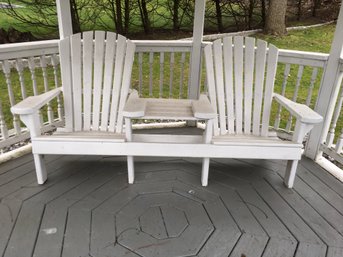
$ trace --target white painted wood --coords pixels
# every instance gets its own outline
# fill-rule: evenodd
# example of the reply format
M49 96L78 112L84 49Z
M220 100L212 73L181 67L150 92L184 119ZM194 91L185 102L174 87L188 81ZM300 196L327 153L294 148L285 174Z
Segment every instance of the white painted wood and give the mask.
M2 141L6 140L9 136L7 127L4 117L2 103L0 99L0 127L1 137Z
M166 151L166 146L165 142L159 143L131 142L118 142L97 140L91 141L84 139L84 141L63 140L59 140L53 143L54 147L51 147L51 142L47 136L42 136L34 139L33 152L38 154L45 153L43 154L92 155L117 155L169 157L179 157L210 158L246 158L249 151L249 159L269 159L292 160L300 160L302 144L287 144L283 147L267 145L253 145L249 146L246 142L240 144L239 142L228 145L221 145L221 146L210 144L168 144L168 151Z
M59 77L57 69L59 69L58 64L59 66L59 59L56 54L55 54L51 56L51 63L53 68L54 80L55 88L59 88L60 86L59 81ZM57 96L57 105L58 119L62 121L64 120L63 110L61 96Z
M160 71L159 88L159 97L161 98L163 97L163 93L164 77L164 52L161 52L160 55Z
M103 85L102 86L103 80L104 57L105 41L105 31L95 31L94 60L94 77L93 88L92 119L92 130L98 130L100 122L100 115L101 101Z
M46 56L44 55L40 57L40 63L42 70L44 86L44 92L49 92L48 79L47 69ZM54 116L51 104L49 101L47 104L47 110L48 120L49 124L52 124L54 120Z
M267 44L266 42L261 40L257 40L256 60L255 75L254 99L253 124L253 135L261 135L261 130L260 132L261 126L261 114L263 99L264 84L265 72L266 62Z
M251 38L245 38L244 59L244 133L247 134L251 134L252 112L253 87L254 64L255 58L255 39Z
M297 160L289 160L287 163L286 171L284 179L284 183L288 188L292 188L294 184L295 176L296 178L296 173L298 162Z
M133 118L137 118L142 117L146 114L145 113L147 102L145 99L140 99L137 91L135 89L130 95L127 101L123 110L123 115L124 117Z
M73 131L73 119L72 86L72 76L70 62L70 47L69 38L65 38L60 41L59 45L60 53L62 53L60 56L61 75L62 81L63 90L64 98L63 96L64 101L65 117L65 126L68 131Z
M118 110L118 116L116 129L116 133L121 133L123 129L123 111L129 92L131 81L131 77L134 58L135 50L135 46L129 39L127 42L126 54L125 58L123 75L122 86Z
M82 75L81 70L82 66L81 61L81 34L75 34L70 37L71 55L72 79L73 104L74 116L74 131L81 131L83 126L82 125Z
M149 57L149 94L150 98L152 96L153 88L153 69L154 53L152 52L150 52Z
M302 122L307 123L312 123L312 124L321 122L323 118L317 113L315 112L307 106L303 104L296 103L278 94L274 93L274 99L285 108L294 116Z
M101 120L101 126L100 130L103 131L107 131L108 127L109 120L110 102L111 93L113 80L113 70L116 51L116 35L115 33L107 32L106 37L105 63L104 72L104 80L102 105Z
M331 48L330 55L322 80L323 82L320 89L318 94L317 101L315 109L324 119L323 123L315 127L311 133L307 142L305 150L305 155L313 159L319 158L322 155L319 149L321 144L324 142L330 127L332 117L339 92L339 90L343 76L343 74L340 70L340 60L342 55L343 35L343 7L341 7L338 18L335 32L333 42Z
M83 114L84 118L83 123L84 127L82 128L85 130L90 130L91 126L92 99L93 77L93 31L85 32L83 34L83 91Z
M115 66L114 75L114 79L112 93L112 100L111 105L110 118L109 131L110 131L114 132L116 128L115 127L117 122L118 112L117 114L118 109L121 85L122 81L123 66L124 64L125 53L124 49L126 49L126 38L120 35L118 35L117 42L116 55Z
M37 96L31 96L25 99L19 103L11 107L11 112L17 114L24 115L28 114L32 114L36 112L42 107L50 101L61 93L61 88L57 88Z
M9 98L10 105L13 107L16 103L13 90L11 78L11 69L8 60L4 60L2 63L2 66L3 70L6 80L7 89ZM13 126L15 130L15 134L19 135L21 131L20 122L20 121L17 115L13 115Z
M180 62L180 81L179 94L179 98L181 99L183 95L183 91L184 77L185 72L184 68L185 64L186 54L185 52L182 52Z
M16 58L16 69L18 73L20 85L21 87L22 99L25 99L27 97L26 92L25 82L23 74L24 66L22 61L23 60L18 58L17 60Z
M309 106L310 106L312 98L314 86L317 78L318 76L318 68L313 68L312 74L311 77L310 84L306 100L306 105Z
M204 52L206 69L207 81L209 86L208 87L208 91L213 110L217 113L217 103L215 85L215 76L214 72L213 55L213 51L211 45L209 45L205 47ZM219 134L218 119L217 115L214 120L214 129L213 133L215 136Z
M274 86L275 74L276 76L277 63L278 49L274 46L270 44L269 43L269 47L267 61L267 71L266 77L264 98L263 107L262 121L261 136L267 136L269 128L270 114L273 95Z
M341 90L340 96L337 102L333 116L333 117L330 129L327 136L326 141L325 143L327 147L331 147L333 143L335 135L335 132L338 120L340 117L342 107L343 103L343 90Z
M131 156L127 156L128 175L128 182L129 184L133 184L135 175L134 172L134 157L130 155ZM126 140L129 142L133 141L132 140L132 126L131 119L129 118L125 118L125 124L126 128L125 130L126 136Z
M169 77L170 75L169 84L169 98L172 98L173 96L173 85L174 71L175 55L172 51L170 54L170 68Z
M300 65L298 69L296 85L295 84L295 89L293 94L292 101L297 102L297 99L300 86L303 73L304 67L305 66ZM292 125L292 116L290 115L288 119L286 127L286 131L290 132Z
M63 39L71 35L72 35L72 26L71 17L70 2L68 1L60 0L56 0L56 6L58 19L58 23L60 38Z
M195 3L194 19L193 28L193 39L191 59L190 74L189 97L191 99L198 99L199 94L200 80L201 67L202 45L202 41L204 25L205 12L206 0L196 0Z
M236 133L238 134L242 134L243 112L243 37L237 36L239 37L234 37L234 70L235 92L235 108L236 128Z
M285 66L283 78L282 89L281 95L283 96L285 95L287 83L290 71L290 64L286 64ZM282 106L280 105L279 104L276 116L276 119L274 124L274 128L277 129L279 128L280 124L281 116Z
M227 119L228 125L228 133L231 134L235 132L235 114L234 101L233 80L233 56L232 43L232 39L231 37L227 37L223 39L223 46L224 62L224 66L225 74L224 72L225 80L225 90Z
M139 52L141 53L138 53L138 57L139 73L139 95L142 95L143 81L143 53Z
M199 100L193 100L192 103L192 109L194 117L200 119L213 119L216 117L216 113L215 113L207 96L202 94L201 96L200 94Z
M216 91L217 95L216 96L218 109L220 134L226 134L227 131L226 126L227 126L226 121L225 99L224 88L223 62L222 42L220 38L219 40L217 40L213 43L214 63L215 67L216 87Z

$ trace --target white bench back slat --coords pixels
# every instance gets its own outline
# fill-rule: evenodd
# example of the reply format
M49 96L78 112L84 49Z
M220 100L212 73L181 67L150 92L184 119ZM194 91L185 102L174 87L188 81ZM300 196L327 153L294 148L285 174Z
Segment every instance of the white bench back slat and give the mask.
M255 42L254 38L245 38L245 42L244 65L244 133L246 134L250 134L251 132L251 125L252 119L251 121L252 113L252 104L253 86L254 64L255 46Z
M116 51L116 34L114 33L107 33L106 42L105 62L104 75L103 98L102 110L101 115L101 126L100 130L103 131L107 131L108 127L109 117L109 111L112 85L113 77L114 58Z
M82 92L81 94L82 86L82 81L81 66L82 68L81 61L81 34L76 34L71 36L70 40L71 46L71 51L72 73L73 92L74 114L74 130L77 131L81 131L82 129L82 117L83 116L79 115L82 111Z
M233 61L232 57L233 52L232 47L232 39L231 37L227 37L223 39L224 66L225 74L225 91L227 110L227 111L228 133L231 134L235 132L235 120L234 101L233 80Z
M260 135L261 123L261 114L263 99L264 83L264 79L266 63L267 48L267 44L266 42L261 40L257 40L256 58L255 69L255 75L254 100L253 123L253 135L258 136Z
M117 44L116 56L114 72L114 78L112 94L112 99L110 117L109 131L114 132L115 130L115 126L117 121L118 109L118 104L121 87L123 71L124 60L125 56L126 42L126 38L120 35L118 35Z
M209 95L212 105L218 115L214 123L214 135L233 134L252 134L256 136L267 136L268 134L271 105L274 87L274 83L277 67L278 49L271 44L267 50L267 43L258 39L255 47L255 40L251 38L235 37L228 37L226 38L217 40L210 45L206 46L204 51Z
M60 54L61 76L64 98L65 120L65 127L66 131L73 131L74 124L73 123L74 119L73 118L74 115L73 110L73 99L72 82L71 59L70 57L71 53L69 38L64 38L66 39L61 40L59 44L59 52L64 54Z
M226 121L225 104L224 85L223 64L222 44L221 40L218 40L213 43L214 55L215 70L216 82L217 101L219 115L220 131L220 135L226 134Z
M101 98L102 92L103 72L104 50L105 36L105 32L103 31L95 31L95 35L94 58L94 81L93 86L94 84L93 95L93 109L92 126L92 130L97 130L99 127Z
M269 47L267 61L267 69L265 87L264 101L263 106L262 127L261 132L261 136L266 136L268 135L270 116L271 107L274 88L275 77L277 68L278 49L273 45L270 44Z
M84 123L84 127L83 127L85 131L89 131L91 128L91 124L92 102L92 96L93 74L93 31L83 32L83 107Z
M131 74L135 49L135 45L124 37L111 32L96 31L95 33L91 32L86 32L82 34L76 34L64 39L60 41L60 50L62 80L65 103L65 107L66 127L68 131L99 131L122 132L123 120L121 113L123 108L128 94L131 81Z
M236 133L238 134L242 134L243 111L243 37L237 36L239 37L234 37L234 70L235 92L235 107L236 127Z

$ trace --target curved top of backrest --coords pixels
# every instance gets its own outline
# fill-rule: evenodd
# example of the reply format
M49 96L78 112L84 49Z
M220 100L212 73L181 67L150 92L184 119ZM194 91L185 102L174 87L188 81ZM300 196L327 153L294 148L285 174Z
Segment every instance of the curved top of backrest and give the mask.
M122 132L123 118L121 114L129 89L135 49L134 43L122 36L113 32L97 31L89 31L76 34L61 40L59 45L60 49L61 69L65 108L66 129L72 131L101 131Z
M255 40L254 38L237 36L238 37L227 37L219 39L208 45L204 48L207 75L207 79L209 95L213 108L217 109L218 117L217 122L215 122L215 134L252 134L258 136L267 136L268 132L270 110L277 64L278 54L278 48L262 40Z

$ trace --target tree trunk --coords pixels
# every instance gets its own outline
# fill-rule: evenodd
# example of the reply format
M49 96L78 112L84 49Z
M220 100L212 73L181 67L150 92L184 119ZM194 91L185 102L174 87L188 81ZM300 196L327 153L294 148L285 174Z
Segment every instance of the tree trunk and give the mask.
M262 25L265 26L266 22L266 0L261 0L261 13L262 21Z
M151 32L151 27L150 23L148 10L147 7L146 0L138 0L138 4L140 13L143 26L144 30L146 34L150 34Z
M130 18L130 5L129 0L125 0L125 12L124 16L125 18L124 23L125 21L125 26L124 30L125 29L124 33L125 35L128 34L129 30Z
M285 22L286 16L287 0L270 0L269 2L269 6L267 15L266 19L265 32L266 33L277 35L282 35L286 33L286 27Z
M223 31L223 27L222 16L222 12L220 2L222 1L218 0L214 0L215 2L216 11L217 23L218 30L221 34Z
M298 0L298 4L297 9L298 9L297 14L297 20L300 21L302 14L302 3L303 5L302 0Z
M80 23L80 21L78 13L76 0L70 0L71 15L73 31L73 34L81 32Z
M313 17L317 17L317 10L320 8L321 4L321 0L313 0L313 4L312 15Z
M174 0L173 5L173 27L174 31L178 31L180 28L179 18L179 14L180 0Z
M123 34L123 24L122 13L121 0L116 0L116 18L115 16L116 22L116 26L117 24L116 29L117 33L122 34Z

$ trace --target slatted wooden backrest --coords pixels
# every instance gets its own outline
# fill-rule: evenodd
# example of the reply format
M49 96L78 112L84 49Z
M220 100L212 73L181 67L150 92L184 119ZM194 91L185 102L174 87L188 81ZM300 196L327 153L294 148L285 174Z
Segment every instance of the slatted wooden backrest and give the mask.
M255 46L255 39L247 37L237 37L227 37L222 40L220 39L205 47L205 56L207 77L209 96L214 109L218 112L218 116L214 124L214 135L235 134L252 134L256 136L268 136L269 121L276 70L277 66L278 50L276 47L270 44L267 49L267 42L258 39Z
M122 112L129 90L131 79L131 75L135 49L135 45L124 37L111 32L97 31L92 31L73 35L60 41L59 48L60 46L61 71L64 97L66 128L69 131L105 131L122 133L123 121Z

